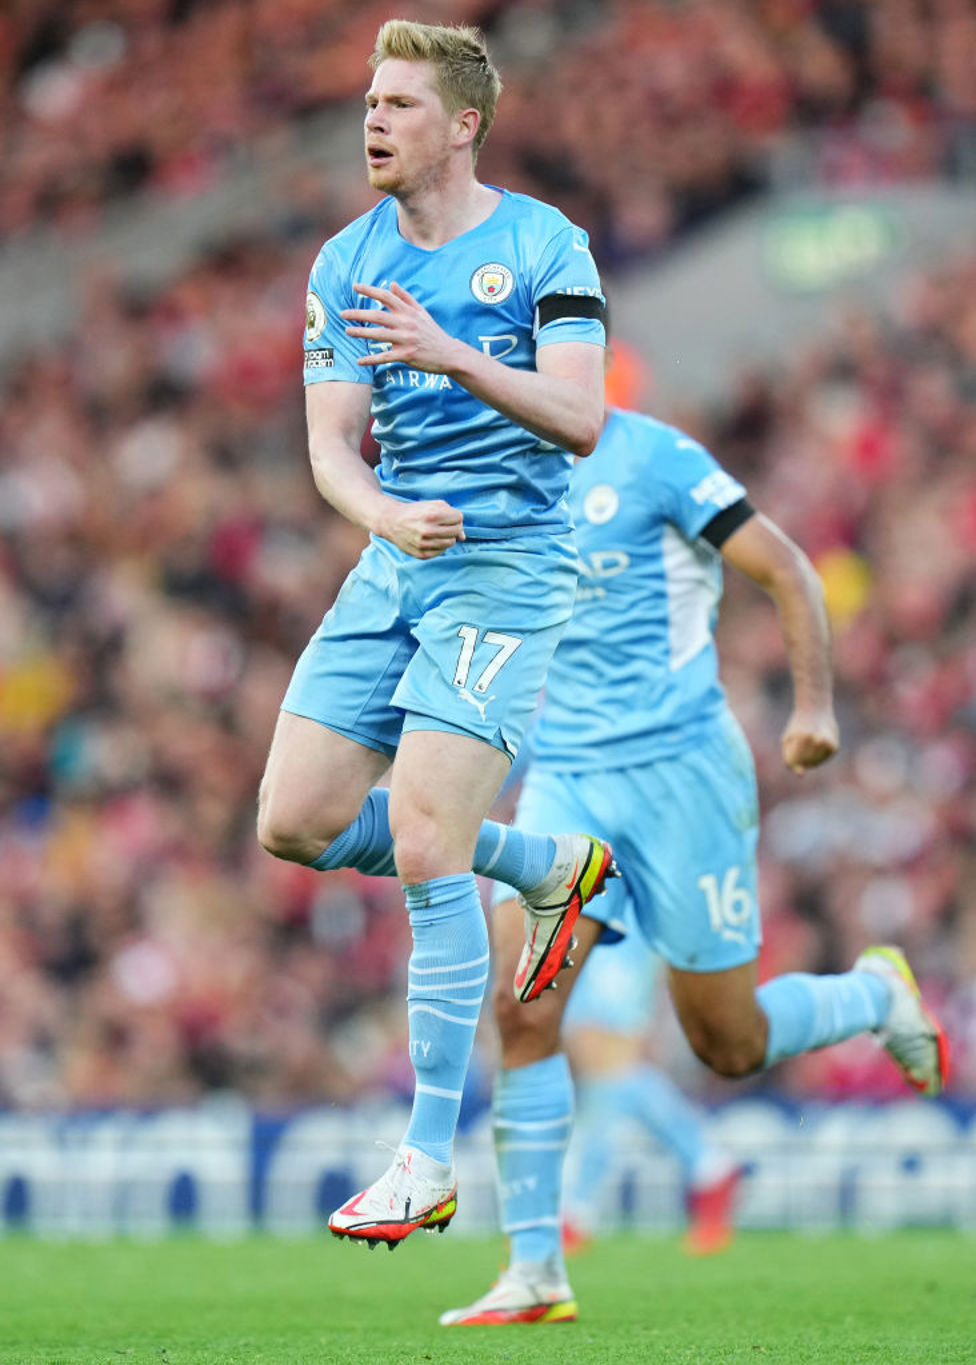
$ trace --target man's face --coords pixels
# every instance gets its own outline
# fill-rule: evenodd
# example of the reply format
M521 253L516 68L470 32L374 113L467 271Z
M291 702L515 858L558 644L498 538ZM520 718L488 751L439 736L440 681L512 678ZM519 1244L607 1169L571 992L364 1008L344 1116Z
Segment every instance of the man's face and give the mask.
M437 185L443 176L449 161L454 122L446 112L434 84L434 70L429 63L389 59L379 64L366 97L365 146L369 182L373 188L399 198L407 197Z

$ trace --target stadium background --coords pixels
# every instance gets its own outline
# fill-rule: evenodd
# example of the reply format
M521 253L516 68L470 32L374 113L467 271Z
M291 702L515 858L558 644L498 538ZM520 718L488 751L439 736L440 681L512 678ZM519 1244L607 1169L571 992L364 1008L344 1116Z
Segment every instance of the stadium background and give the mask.
M844 969L868 941L902 942L952 1037L955 1076L942 1103L907 1101L887 1060L868 1039L796 1060L744 1086L709 1079L662 1012L655 1056L714 1109L713 1125L751 1164L743 1217L755 1226L976 1225L976 90L976 15L967 0L489 0L401 5L321 0L9 0L0 14L0 1209L4 1226L56 1232L158 1231L181 1221L220 1231L305 1229L375 1165L374 1138L397 1139L410 1087L403 1005L408 928L396 884L275 863L253 840L254 797L278 704L293 661L360 549L361 537L316 497L306 464L299 362L305 278L322 239L372 203L359 154L365 59L380 21L393 15L482 24L507 84L481 177L552 200L588 229L614 305L620 352L615 395L693 429L815 560L826 585L835 635L843 754L801 784L780 767L777 738L788 706L787 671L770 606L729 576L722 630L724 678L756 750L762 793L763 972ZM458 1227L491 1226L490 1148L485 1102L495 1054L484 1026L468 1089L460 1162L466 1192ZM675 1167L636 1136L617 1173L620 1216L640 1226L670 1228L681 1215Z

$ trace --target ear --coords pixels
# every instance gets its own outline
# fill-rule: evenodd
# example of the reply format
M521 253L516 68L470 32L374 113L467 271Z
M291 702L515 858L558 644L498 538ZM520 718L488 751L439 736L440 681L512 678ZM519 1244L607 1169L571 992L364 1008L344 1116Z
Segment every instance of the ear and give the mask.
M454 133L453 144L458 147L473 144L481 121L480 113L474 107L459 111L454 117Z

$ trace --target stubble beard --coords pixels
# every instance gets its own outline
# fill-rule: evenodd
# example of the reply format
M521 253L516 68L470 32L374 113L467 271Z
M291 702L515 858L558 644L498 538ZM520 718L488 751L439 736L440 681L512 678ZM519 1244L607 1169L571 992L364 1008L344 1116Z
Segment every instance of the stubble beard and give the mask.
M394 167L367 167L368 179L372 188L393 198L405 206L439 190L447 184L449 176L449 159L444 156L410 180L406 180ZM389 170L392 172L388 179L385 173Z

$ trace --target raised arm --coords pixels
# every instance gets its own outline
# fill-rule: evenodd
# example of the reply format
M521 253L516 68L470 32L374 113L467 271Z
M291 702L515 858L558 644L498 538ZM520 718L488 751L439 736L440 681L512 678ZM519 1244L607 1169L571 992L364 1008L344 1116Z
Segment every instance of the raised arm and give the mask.
M464 537L461 513L442 501L402 502L383 493L376 475L361 457L361 442L369 419L371 390L369 385L338 381L306 386L306 407L310 459L314 481L321 496L350 521L391 542L410 555L423 559L435 557Z
M720 548L724 559L752 579L773 598L778 612L793 683L794 707L782 737L783 762L799 774L828 760L840 746L834 711L829 627L821 583L807 555L769 519L757 513L729 536Z
M369 308L342 311L348 335L388 344L389 349L360 358L357 363L363 367L397 361L423 371L446 374L479 399L546 441L582 457L592 452L599 438L604 416L604 347L584 342L559 342L537 348L536 370L517 370L446 333L411 295L395 283L387 290L357 283L356 291L381 304L383 311Z

